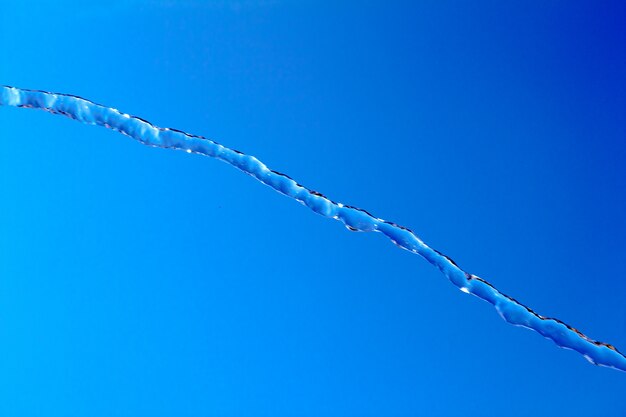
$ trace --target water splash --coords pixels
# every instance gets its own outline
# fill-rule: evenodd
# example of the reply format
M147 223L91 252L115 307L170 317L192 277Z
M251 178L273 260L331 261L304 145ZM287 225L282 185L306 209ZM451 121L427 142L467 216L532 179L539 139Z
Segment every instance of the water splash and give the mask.
M212 140L173 129L157 127L142 119L73 95L51 93L43 91L21 89L0 85L0 105L40 109L56 114L60 114L87 124L102 126L120 132L146 145L161 148L175 149L216 158L242 171L282 194L294 199L322 216L339 220L350 230L365 232L380 232L401 248L420 255L437 268L456 286L463 292L474 295L493 305L501 317L510 324L530 329L553 341L560 347L577 351L593 364L626 371L626 357L610 344L591 339L575 328L557 319L542 316L510 297L502 293L484 279L464 271L449 257L428 246L408 228L376 217L362 209L333 201L318 192L308 189L286 175L270 169L255 157L224 146Z

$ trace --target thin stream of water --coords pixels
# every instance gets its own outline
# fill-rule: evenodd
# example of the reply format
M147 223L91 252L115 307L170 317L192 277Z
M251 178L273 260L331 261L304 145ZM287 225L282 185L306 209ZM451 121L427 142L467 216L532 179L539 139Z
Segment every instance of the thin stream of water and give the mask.
M452 259L427 245L410 229L374 216L362 209L333 201L317 191L306 188L285 174L272 170L256 158L225 146L204 137L190 134L178 130L158 127L142 119L73 95L52 93L43 91L22 89L8 86L0 86L0 105L39 109L66 116L86 124L102 126L120 132L146 145L161 148L181 150L218 159L242 171L275 190L301 203L320 215L340 221L350 230L364 232L380 232L401 248L421 256L437 268L457 287L465 293L471 294L493 305L500 316L508 323L533 330L556 343L560 347L577 351L593 364L626 371L626 357L612 345L591 339L575 328L558 319L541 316L513 298L502 293L485 280L460 268Z

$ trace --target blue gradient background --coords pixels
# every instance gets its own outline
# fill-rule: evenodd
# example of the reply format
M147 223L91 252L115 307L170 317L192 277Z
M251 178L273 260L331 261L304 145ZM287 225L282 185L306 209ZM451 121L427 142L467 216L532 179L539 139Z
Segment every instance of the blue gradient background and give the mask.
M48 3L4 1L0 4L0 83L77 94L167 126L201 134L260 158L268 165L333 198L412 228L428 243L544 315L557 316L592 336L626 350L626 143L626 7L623 2L372 2L118 2L96 5L62 1ZM453 288L435 268L375 235L352 233L285 198L226 165L194 155L148 148L113 132L36 111L0 107L0 406L1 416L494 416L626 416L626 374L590 365L576 353L560 350L536 334L506 325L488 305Z

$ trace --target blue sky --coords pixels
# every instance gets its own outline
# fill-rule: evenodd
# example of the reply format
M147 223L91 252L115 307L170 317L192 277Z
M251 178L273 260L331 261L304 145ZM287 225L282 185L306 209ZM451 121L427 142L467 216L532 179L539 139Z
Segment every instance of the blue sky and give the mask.
M6 1L0 7L1 84L76 94L142 117L154 123L204 135L258 157L268 165L333 198L412 228L429 244L544 315L559 317L593 337L626 349L626 286L621 273L626 267L626 145L626 8L619 2L551 2L547 4L472 2L120 2L86 6L77 2L33 3ZM372 234L351 233L225 165L199 156L144 147L120 135L40 112L0 108L0 136L5 146L0 158L0 415L377 416L624 415L625 374L592 366L575 353L561 350L536 334L506 325L488 305L455 289L432 266Z

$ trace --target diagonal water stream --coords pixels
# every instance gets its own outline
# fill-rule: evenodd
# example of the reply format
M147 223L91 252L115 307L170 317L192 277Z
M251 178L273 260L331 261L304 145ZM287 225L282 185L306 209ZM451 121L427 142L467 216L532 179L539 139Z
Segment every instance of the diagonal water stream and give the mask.
M380 232L401 248L420 255L437 268L456 286L463 292L474 295L493 305L501 317L510 324L530 329L553 341L560 347L577 351L593 364L626 371L626 357L612 345L591 339L575 328L557 319L542 316L510 297L502 293L484 279L464 271L450 258L427 245L408 228L376 217L362 209L333 201L318 192L308 189L286 175L270 169L255 157L224 146L212 140L173 129L157 127L142 119L73 95L52 93L43 91L22 89L8 86L0 86L0 105L40 109L56 114L60 114L87 124L102 126L119 132L149 146L186 151L219 159L255 178L278 192L294 199L322 216L339 220L350 230L366 232Z

